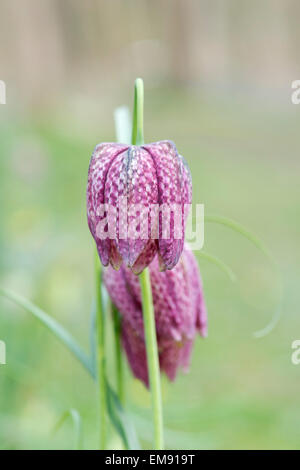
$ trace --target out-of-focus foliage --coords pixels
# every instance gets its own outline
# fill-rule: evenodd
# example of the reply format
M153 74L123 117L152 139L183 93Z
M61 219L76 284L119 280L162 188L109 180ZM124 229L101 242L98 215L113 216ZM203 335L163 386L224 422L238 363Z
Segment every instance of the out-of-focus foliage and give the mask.
M299 150L299 108L290 102L290 83L297 77L295 18L296 2L254 2L182 1L188 6L182 14L180 0L161 2L126 2L29 0L22 5L2 0L1 5L0 48L3 52L0 73L7 86L7 104L0 107L0 283L30 299L65 325L87 350L89 339L89 316L93 293L93 247L86 221L85 196L87 170L91 153L96 142L114 140L113 109L119 105L132 103L133 80L139 75L145 78L145 140L173 139L192 169L194 203L204 203L206 212L228 216L248 227L262 239L276 258L282 271L285 287L282 319L273 332L264 338L256 340L252 334L270 322L278 301L278 280L268 262L250 243L222 226L206 224L204 249L224 261L237 274L238 280L235 284L213 264L199 256L209 316L209 336L196 342L189 375L181 375L172 386L163 379L163 395L167 446L173 448L298 448L300 440L299 381L300 367L291 363L291 342L300 337L299 296ZM81 414L85 448L96 448L96 399L93 381L62 345L29 315L8 301L0 298L0 337L7 345L7 365L0 365L0 448L72 448L75 435L69 419L53 438L51 431L65 410L76 409ZM150 403L148 392L126 371L126 390L128 406L133 414L144 447L151 446ZM108 367L111 383L115 381L111 326L108 322ZM117 449L122 444L110 427L110 446Z
M167 443L170 447L294 447L298 445L298 368L290 363L291 343L300 329L296 306L299 295L296 282L299 259L297 244L300 227L296 217L299 200L297 176L299 164L294 157L299 150L295 115L287 112L256 110L245 104L230 102L219 103L177 91L156 90L147 92L146 139L153 140L166 137L174 139L191 166L194 180L194 202L205 202L206 212L226 214L251 227L270 247L281 266L286 284L286 293L282 321L270 335L260 340L253 339L252 333L269 322L277 301L277 281L267 260L244 240L222 227L207 224L205 248L224 260L238 275L238 282L232 285L223 272L199 257L209 312L209 337L196 343L189 376L182 375L174 385L163 382ZM67 116L68 130L57 124L59 118L43 117L30 122L4 122L1 129L1 186L4 199L1 228L1 284L10 287L32 299L68 327L84 346L88 345L89 313L93 289L92 270L92 245L86 224L85 205L86 174L90 152L97 141L113 139L113 119L98 126L100 130L91 137L77 129L72 116ZM1 446L20 448L72 447L72 428L67 423L56 438L50 438L50 432L61 413L68 408L77 408L82 415L86 447L96 446L95 426L96 410L93 382L64 348L27 314L8 302L1 300L0 335L7 345L7 365L0 367ZM126 380L129 405L135 414L138 428L147 445L149 438L149 397L142 385L133 380ZM109 342L108 366L113 381L113 345ZM112 432L110 446L119 446Z

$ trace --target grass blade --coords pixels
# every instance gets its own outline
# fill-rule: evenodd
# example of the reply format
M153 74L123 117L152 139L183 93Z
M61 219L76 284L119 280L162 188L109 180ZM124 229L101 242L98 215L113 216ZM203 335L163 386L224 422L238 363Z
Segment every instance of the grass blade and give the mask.
M239 223L233 220L223 216L215 215L205 215L203 219L207 222L217 223L225 226L233 230L246 238L256 246L268 259L274 270L275 271L279 281L279 297L278 306L273 315L269 323L263 328L253 333L254 338L261 338L265 336L271 332L275 327L278 323L280 319L282 311L283 295L283 284L281 272L276 262L271 254L267 248L259 238Z
M90 317L89 338L91 360L91 362L93 370L96 370L96 305L95 301L93 301L91 309Z
M222 270L229 278L232 282L236 282L236 276L235 274L230 267L221 260L213 255L210 254L201 250L198 254L198 256L209 261L214 264Z
M25 298L7 289L0 287L0 295L4 296L23 308L30 313L36 318L52 333L62 342L91 375L94 380L96 376L95 369L92 361L80 347L70 333L54 319L41 309ZM129 416L122 406L117 396L108 383L107 390L108 412L110 418L116 430L119 434L126 448L131 449L138 449L140 448L136 434L131 420ZM96 344L92 331L90 335L93 339L91 343L92 357L95 353L95 348ZM94 318L90 321L94 324ZM92 315L95 315L92 309Z
M22 296L10 290L0 287L0 294L9 299L26 310L26 311L30 313L36 318L58 338L80 362L90 374L94 377L95 373L90 359L77 343L71 334L53 318L41 309Z
M276 264L272 256L269 251L260 239L255 235L239 223L229 218L223 216L215 215L204 215L204 221L209 222L220 224L232 229L233 230L246 238L254 244L271 262L274 266Z
M113 327L114 341L116 371L117 393L119 399L121 404L124 405L125 396L124 383L124 373L123 360L121 340L121 317L119 312L115 305L111 302L111 307L113 323Z
M117 395L106 380L106 387L107 391L106 395L107 403L107 409L110 420L121 438L125 449L129 450L140 449L140 446L131 417L128 414L123 407ZM95 339L95 330L90 332L90 343L91 355L93 358L96 354L97 345ZM102 289L104 301L108 310L110 300L105 288L102 284ZM92 315L91 324L95 327L95 311L92 310L91 315Z
M141 448L139 442L135 429L131 419L128 414L124 410L116 394L107 382L107 403L109 415L111 420L118 432L122 439L125 446L126 450L138 450Z
M53 432L53 435L57 433L58 431L62 426L66 420L67 418L71 417L72 421L73 421L74 431L75 436L74 439L74 449L77 450L82 450L83 448L83 439L82 422L81 417L79 413L76 409L70 409L63 414L56 425Z

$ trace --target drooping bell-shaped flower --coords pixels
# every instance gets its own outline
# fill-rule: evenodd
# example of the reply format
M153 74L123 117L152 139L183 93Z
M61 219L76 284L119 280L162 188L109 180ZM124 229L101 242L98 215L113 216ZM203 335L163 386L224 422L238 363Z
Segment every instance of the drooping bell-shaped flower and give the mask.
M116 143L103 143L96 146L91 159L88 175L87 198L87 212L89 228L95 240L102 264L106 267L109 263L116 269L120 268L122 261L138 275L152 260L157 252L161 270L172 269L177 263L183 250L185 226L188 208L192 198L192 185L190 171L185 161L171 141L162 141L141 146L128 146Z
M187 370L195 336L197 331L204 337L207 333L207 318L201 279L196 260L192 252L185 246L183 252L177 265L170 271L160 272L157 256L149 266L153 298L158 348L159 354L160 369L166 373L170 380L174 380L179 367ZM134 375L148 386L148 375L141 298L141 293L138 276L134 275L130 269L122 265L119 271L114 271L110 265L104 274L104 282L111 298L122 316L122 341L130 365Z

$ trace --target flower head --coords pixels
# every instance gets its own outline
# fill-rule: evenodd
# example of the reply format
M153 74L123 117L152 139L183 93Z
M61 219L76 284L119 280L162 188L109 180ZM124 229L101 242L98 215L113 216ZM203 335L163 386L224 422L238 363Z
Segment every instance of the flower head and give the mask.
M185 245L181 258L173 270L160 272L157 256L149 266L152 290L159 355L160 369L166 373L170 380L175 380L178 367L188 368L190 356L195 336L197 331L204 337L207 332L207 319L200 275L195 257ZM123 345L127 355L129 363L135 376L148 386L148 375L141 298L141 294L138 277L134 275L130 269L122 265L118 272L109 267L104 274L104 282L112 300L118 309L122 317L122 335Z
M142 146L129 146L113 143L104 143L97 145L93 153L89 167L87 193L87 211L89 228L95 240L101 261L106 267L109 263L118 270L123 262L137 274L150 264L157 252L161 270L171 269L177 264L183 249L185 224L188 206L192 198L192 187L190 171L185 161L171 141L162 141Z

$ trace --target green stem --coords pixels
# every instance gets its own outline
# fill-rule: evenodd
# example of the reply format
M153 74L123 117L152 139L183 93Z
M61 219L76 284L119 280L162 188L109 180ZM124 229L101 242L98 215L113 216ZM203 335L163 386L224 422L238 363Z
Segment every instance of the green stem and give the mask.
M116 374L117 390L119 400L122 405L124 405L125 399L124 374L123 367L121 341L121 317L115 305L111 301L111 310L113 323L113 327L115 351ZM116 109L114 113L116 138L118 143L126 143L130 145L131 141L131 121L129 107L121 106Z
M152 397L152 403L154 426L154 441L156 450L161 450L164 448L163 435L163 423L162 404L161 393L160 374L156 333L152 295L151 284L150 280L149 269L146 267L140 275L140 282L142 298L144 325L144 329L146 345L147 357L149 380Z
M143 272L139 275L141 289L145 339L146 345L147 359L149 382L152 398L152 407L154 426L154 442L156 451L164 448L163 435L163 420L161 392L160 373L154 313L150 276L148 268L145 268ZM135 81L134 109L133 118L132 145L143 145L144 141L143 132L143 109L144 97L143 80L139 78Z
M98 398L99 420L99 439L100 449L103 450L106 448L106 389L105 364L105 346L104 315L103 303L101 285L101 263L100 263L97 251L96 250L95 259L95 277L96 313L97 335L97 384Z
M117 385L118 396L121 403L123 405L125 400L124 391L124 383L123 364L122 360L121 337L121 320L120 315L117 309L113 303L112 306L112 314L114 330L115 348L116 371Z
M137 78L135 82L134 105L133 119L132 136L132 145L144 145L143 124L143 118L144 96L144 90L143 81L141 78Z

